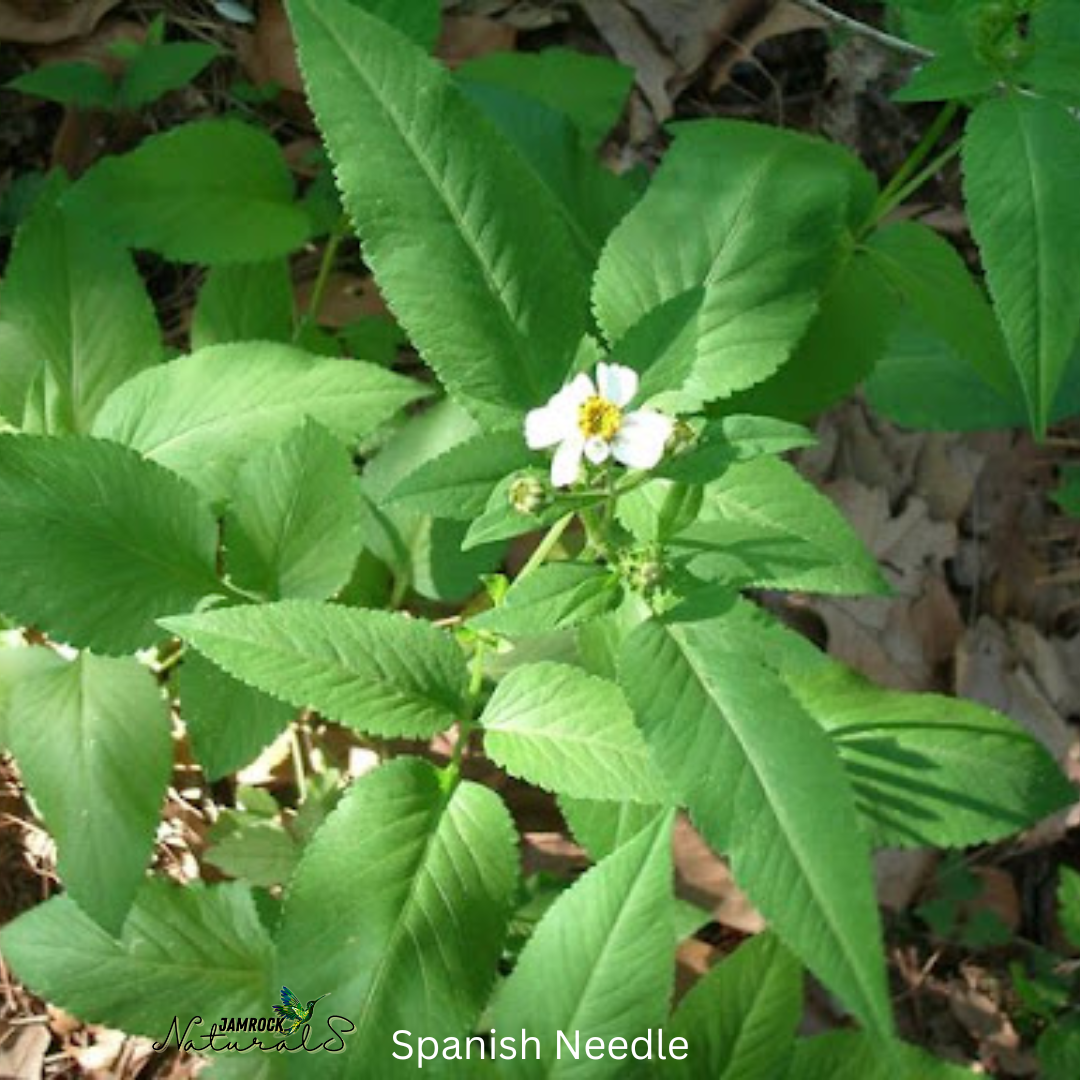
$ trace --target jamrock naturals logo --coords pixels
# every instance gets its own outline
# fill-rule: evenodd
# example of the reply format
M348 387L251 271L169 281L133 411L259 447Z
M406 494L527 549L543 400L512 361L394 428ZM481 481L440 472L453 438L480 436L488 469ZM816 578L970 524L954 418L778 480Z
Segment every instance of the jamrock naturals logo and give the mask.
M329 992L303 1003L284 985L280 993L280 1004L273 1005L274 1017L223 1017L212 1022L208 1032L202 1032L203 1018L199 1016L191 1017L181 1035L179 1017L174 1017L169 1033L163 1041L152 1044L155 1051L162 1053L174 1039L177 1049L197 1053L235 1051L242 1053L256 1048L270 1052L313 1052L342 1053L346 1048L344 1036L354 1030L355 1025L345 1017L332 1015L325 1021L334 1034L316 1046L307 1046L310 1027L317 1003L328 996Z

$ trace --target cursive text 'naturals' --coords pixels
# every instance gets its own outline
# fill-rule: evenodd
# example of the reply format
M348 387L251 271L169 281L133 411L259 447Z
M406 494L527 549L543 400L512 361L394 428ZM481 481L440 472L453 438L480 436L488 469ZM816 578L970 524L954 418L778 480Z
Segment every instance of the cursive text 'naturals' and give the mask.
M413 1045L411 1031L402 1029L393 1033L394 1044L402 1049L393 1053L395 1059L406 1061L416 1057L417 1068L423 1068L425 1062L441 1058L445 1060L470 1060L474 1057L507 1060L532 1058L538 1061L541 1056L540 1039L522 1030L520 1040L510 1036L497 1037L493 1028L489 1036L447 1037L441 1040L431 1036L417 1036ZM654 1051L654 1033L651 1028L644 1034L631 1040L621 1037L603 1038L596 1036L583 1038L578 1030L569 1035L557 1030L555 1041L555 1058L601 1060L605 1058L624 1060L630 1057L636 1060L683 1060L688 1056L688 1044L685 1038L672 1038L665 1046L662 1027L655 1032L655 1056Z

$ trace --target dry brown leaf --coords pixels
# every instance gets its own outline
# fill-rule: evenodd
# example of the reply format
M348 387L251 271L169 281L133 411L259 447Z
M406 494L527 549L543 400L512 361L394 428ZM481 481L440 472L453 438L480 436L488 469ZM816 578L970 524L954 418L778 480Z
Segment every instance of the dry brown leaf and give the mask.
M817 598L810 602L828 628L828 652L880 684L897 689L920 691L941 689L939 668L952 656L963 627L954 598L942 579L942 566L956 549L956 527L931 520L925 501L913 496L899 515L893 516L885 489L870 489L854 480L836 480L825 489L876 558L897 595L886 598Z
M636 84L648 102L657 120L663 122L673 114L673 101L667 86L679 72L677 62L660 48L652 36L646 31L637 17L618 0L581 0L581 6L599 33L620 61L634 70Z
M296 48L288 18L281 0L260 0L256 24L250 35L250 49L241 50L240 56L242 64L252 82L259 86L274 83L286 90L303 95L304 88L296 57Z
M123 1032L101 1027L89 1028L96 1036L91 1044L84 1046L72 1044L68 1049L68 1053L89 1075L97 1077L116 1076L118 1072L116 1066L123 1051L126 1037Z
M1066 722L1043 687L1043 679L1037 678L1025 660L1023 650L1017 643L1035 633L1034 629L1015 622L1005 628L985 615L963 638L957 650L956 677L956 694L977 700L1011 717L1046 746L1078 789L1080 799L1080 768L1076 732ZM1034 826L1023 835L1022 847L1028 851L1058 842L1069 829L1080 826L1080 805L1079 801ZM1045 650L1038 649L1038 656L1045 656Z
M678 945L676 952L675 998L676 1004L688 992L699 979L708 973L712 966L722 958L720 952L715 946L695 938L689 938Z
M496 51L510 51L514 49L517 37L517 30L506 22L475 15L448 15L443 18L441 30L435 52L449 67L453 68L468 60Z
M260 0L257 23L252 31L234 30L233 37L238 59L247 78L256 86L262 88L276 86L282 88L275 103L289 118L308 125L312 118L306 99L302 78L297 63L295 45L287 15L281 0Z
M1035 678L1043 694L1059 714L1064 717L1080 715L1080 680L1076 676L1080 669L1080 634L1068 639L1044 636L1028 623L1017 623L1012 626L1012 640L1018 653Z
M38 1022L23 1023L17 1025L6 1022L0 1023L0 1076L7 1080L37 1080L44 1075L44 1059L51 1041L51 1033L43 1015Z
M33 48L29 51L37 64L80 61L96 64L113 77L124 69L124 62L114 54L111 47L119 42L143 43L146 38L146 27L131 20L115 17L103 19L91 35Z
M932 432L927 432L915 464L912 490L925 500L933 517L939 521L958 523L970 506L976 485L985 464L985 457L955 436Z
M990 912L1006 926L1014 936L1018 931L1022 916L1022 906L1015 880L1009 872L997 866L978 866L971 869L972 874L982 885L977 896L961 903L959 910L961 920L969 920L978 912Z
M1012 622L1006 628L984 615L961 640L957 651L956 694L984 703L1013 718L1044 744L1058 762L1064 763L1074 739L1073 733L1024 661L1022 654L1015 644L1018 636L1036 634L1031 626L1021 631L1023 624Z
M883 907L898 912L908 909L927 885L939 860L938 852L929 849L884 849L874 853L873 863L877 900Z
M752 906L746 896L736 885L727 864L715 854L684 817L676 821L673 842L678 895L710 912L715 921L747 934L760 933L765 927L765 920Z
M0 42L24 44L47 45L91 34L104 14L119 4L119 0L0 0Z
M948 984L947 999L951 1013L978 1044L981 1060L988 1067L1014 1077L1034 1076L1038 1070L1037 1061L1032 1053L1022 1048L1020 1036L1000 1004L974 984L976 980L969 974L967 982L955 979Z
M762 0L626 0L627 4L642 18L650 32L655 36L675 62L683 85L693 78L719 44L729 39L738 24L745 21L755 9L765 10Z
M543 872L563 878L571 877L584 871L590 864L589 858L581 847L559 832L525 832L523 836L523 873L528 874Z
M819 16L788 0L782 1L769 8L762 19L754 24L750 30L731 42L728 54L715 68L710 84L710 89L714 94L727 82L735 65L742 61L751 60L755 49L764 42L774 38L801 31L825 28L828 24Z
M320 303L318 321L321 325L336 329L344 327L364 316L387 314L388 309L372 278L341 272L332 274L327 281ZM314 284L313 279L297 283L295 290L295 299L298 310L306 312Z

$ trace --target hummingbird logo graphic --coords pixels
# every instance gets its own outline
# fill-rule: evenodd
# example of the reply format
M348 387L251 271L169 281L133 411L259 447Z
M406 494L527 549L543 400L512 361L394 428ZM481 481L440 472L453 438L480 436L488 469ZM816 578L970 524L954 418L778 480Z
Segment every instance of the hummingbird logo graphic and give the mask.
M312 1019L316 1002L329 995L329 992L317 998L308 1001L306 1007L302 1005L298 998L291 992L287 986L283 986L280 994L281 1004L272 1006L274 1013L284 1021L284 1027L286 1036L290 1035Z

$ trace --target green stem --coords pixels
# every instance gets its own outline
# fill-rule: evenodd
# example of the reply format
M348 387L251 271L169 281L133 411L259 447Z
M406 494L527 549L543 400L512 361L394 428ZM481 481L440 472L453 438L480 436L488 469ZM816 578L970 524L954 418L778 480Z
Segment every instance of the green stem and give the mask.
M229 581L219 579L218 584L225 592L229 599L244 604L268 602L270 598L268 595L241 587Z
M606 554L607 546L605 542L605 531L602 520L598 520L596 506L581 510L580 516L586 535L586 546L582 554L586 557L593 556L602 557Z
M558 520L549 530L538 545L518 575L515 581L520 581L542 564L550 554L575 516L574 512L570 512Z
M410 587L410 574L403 572L393 574L391 593L388 602L388 608L393 611L399 609L402 605Z
M185 646L181 643L169 653L160 660L157 670L158 676L164 676L174 668L183 658L185 651Z
M343 214L335 224L328 237L323 253L316 279L304 315L297 321L293 335L294 343L300 339L306 329L317 321L326 288L336 260L338 250L349 229L349 218Z
M477 639L470 667L470 678L463 709L458 728L458 735L447 770L453 787L459 782L461 762L472 732L477 726L475 714L483 686L484 672L484 662L487 646L482 639Z
M866 234L892 209L906 198L907 184L925 160L949 126L959 109L959 103L954 101L945 105L910 154L879 195L861 233Z
M934 158L907 183L894 193L889 203L882 208L881 216L885 216L893 209L903 203L960 152L962 143L958 142L952 144Z

